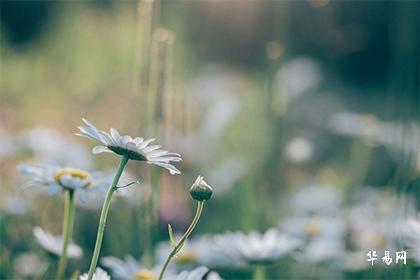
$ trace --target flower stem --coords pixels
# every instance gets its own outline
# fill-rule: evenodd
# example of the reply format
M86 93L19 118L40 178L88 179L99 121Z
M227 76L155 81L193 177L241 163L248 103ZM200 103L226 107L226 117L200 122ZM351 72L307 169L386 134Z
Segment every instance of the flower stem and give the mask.
M204 201L198 201L197 208L195 215L192 222L180 240L175 246L169 255L161 271L159 276L159 280L162 280L165 272L170 262L175 255L180 251L186 240L190 235L196 226L201 216L204 205Z
M88 274L88 280L92 280L93 275L95 271L98 260L102 242L106 221L111 201L113 193L117 190L117 184L128 161L128 156L124 155L121 160L119 166L115 175L112 183L107 193L102 209L98 228L97 235L94 252L92 258Z
M67 263L67 251L68 245L72 235L75 217L75 209L74 190L67 190L65 196L65 204L63 222L63 243L62 252L59 260L58 269L56 275L56 279L61 280L59 279L64 279L64 276Z
M266 279L265 274L265 267L260 265L257 265L254 269L253 276L253 280L262 280Z

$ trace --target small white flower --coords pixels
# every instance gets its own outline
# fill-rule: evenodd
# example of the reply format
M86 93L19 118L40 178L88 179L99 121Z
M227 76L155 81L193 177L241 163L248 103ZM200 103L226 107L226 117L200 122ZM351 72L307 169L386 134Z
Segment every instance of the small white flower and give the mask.
M93 165L92 158L87 148L72 139L69 139L58 130L53 128L45 127L35 127L24 131L18 135L17 140L20 144L21 148L31 153L36 160L40 162L50 161L51 162L55 162L61 165L70 166L77 166L84 169L90 169Z
M117 130L113 128L110 129L110 133L97 129L94 125L85 119L82 121L88 126L82 126L78 127L79 131L76 135L86 137L100 142L102 145L95 146L92 151L95 154L106 152L113 152L119 155L123 155L128 156L129 159L134 160L142 161L162 167L168 170L172 174L180 174L180 171L169 162L179 162L182 160L180 155L176 153L171 153L160 148L162 147L158 145L148 145L156 139L144 139L141 137L132 138L131 136L125 135L121 136Z
M62 252L63 244L63 240L62 236L55 236L50 233L45 231L39 227L35 227L33 230L33 233L38 243L47 251L55 255L60 256ZM68 258L80 259L83 255L82 249L77 245L75 243L71 242L68 246L67 250L67 254Z
M295 137L288 141L284 150L284 154L285 156L290 162L298 164L299 163L303 163L308 161L312 158L314 154L314 150L313 143L309 140L307 138L301 137Z
M412 258L419 264L420 264L420 212L419 215L419 219L413 219L415 218L410 219L404 224L403 225L402 233L404 242L408 248L408 256Z
M215 245L219 246L224 249L226 253L234 255L242 261L248 264L271 264L277 262L283 257L291 253L301 245L301 241L299 239L290 237L279 233L276 229L272 228L267 231L263 234L253 231L248 234L246 234L239 232L229 232L215 237Z
M6 196L5 194L5 199L4 203L1 208L3 210L8 213L16 215L22 215L26 213L30 210L31 206L28 202L27 200L26 200L21 197L13 195L11 196Z
M204 276L208 273L209 269L206 267L203 266L196 268L191 271L182 271L178 276L176 279L179 280L202 280Z
M291 236L301 237L305 242L301 252L295 255L297 260L312 263L319 263L337 260L344 254L345 242L346 225L344 221L344 217L340 216L333 217L329 215L321 214L323 215L300 216L289 218L282 222L280 226L283 231Z
M358 250L366 251L367 248L378 250L390 250L397 249L396 243L399 229L403 220L405 214L397 209L401 209L398 204L398 198L388 192L371 188L361 188L356 194L357 204L353 205L348 211L348 219L349 241L352 247ZM404 209L408 212L412 205L412 201L406 199Z
M111 183L112 178L111 174L104 174L97 172L90 173L84 170L74 168L62 167L52 164L35 166L24 164L18 166L18 170L24 175L30 177L29 181L25 183L25 186L33 186L40 185L48 187L48 194L53 195L57 193L61 190L75 190L81 201L86 201L88 197L89 192L94 191L103 192Z
M320 237L329 239L330 238L344 238L346 227L346 225L344 221L344 217L333 217L322 215L315 215L310 217L295 217L289 218L281 222L280 226L283 231L288 234L292 236L296 236L301 238L308 239Z
M101 264L105 267L110 269L113 277L123 280L156 280L162 267L161 265L157 265L150 269L136 260L134 257L129 255L123 260L110 256L101 258ZM165 275L164 279L174 279L175 276L171 270L168 270Z
M291 201L291 205L294 209L296 213L304 215L309 215L321 213L334 213L340 206L342 199L342 193L338 190L332 187L324 186L313 185L301 188L292 196Z
M214 269L219 268L239 268L244 267L245 264L240 260L231 254L227 252L220 246L215 246L216 242L214 236L206 235L187 240L183 246L181 251L177 253L171 265L175 265L177 269L191 268L190 267L198 264L204 266ZM157 246L156 253L158 261L163 263L166 259L168 255L173 249L168 242L162 242ZM174 238L179 241L180 235Z
M24 253L17 256L14 261L14 269L16 273L25 277L29 277L31 276L36 278L46 271L48 265L45 260L40 258L40 257L33 253Z
M311 240L310 240L301 253L297 254L296 258L298 261L302 261L310 263L319 263L333 261L340 261L344 254L345 246L344 239L335 237L335 238L317 237Z
M93 276L92 280L109 280L112 278L107 274L108 273L99 267L97 267ZM80 280L88 280L88 273L84 273L86 274L81 275L79 279Z
M126 256L124 261L120 259L113 257L105 257L101 259L102 265L108 268L112 271L112 274L115 278L123 280L153 280L158 279L158 277L163 265L159 264L150 269L147 268L131 256ZM175 273L170 267L166 272L163 278L170 280L174 279L181 280L199 280L203 279L203 276L207 274L209 270L207 267L201 266L191 271L183 271L179 274ZM212 278L215 279L221 279L220 277L218 278Z

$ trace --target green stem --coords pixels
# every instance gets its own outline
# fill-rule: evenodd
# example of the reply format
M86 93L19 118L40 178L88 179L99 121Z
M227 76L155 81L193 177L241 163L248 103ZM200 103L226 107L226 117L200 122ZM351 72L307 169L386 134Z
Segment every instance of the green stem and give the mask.
M162 280L165 272L170 262L175 255L180 251L186 240L190 235L196 226L201 216L204 205L204 201L199 201L197 205L197 209L194 217L192 222L180 240L175 246L169 255L161 271L159 276L159 280Z
M121 160L118 168L112 183L109 189L105 198L101 213L97 234L94 252L92 258L89 270L88 276L88 280L92 280L96 267L98 260L102 242L106 221L111 201L113 193L118 189L117 184L128 161L128 157L124 155Z
M67 263L67 249L72 235L75 217L75 209L74 190L68 190L65 194L65 204L63 222L63 243L62 252L59 261L58 269L56 275L56 279L61 280L59 279L64 279L64 276Z
M265 274L265 267L260 265L259 265L254 268L253 276L253 280L262 280L266 279Z

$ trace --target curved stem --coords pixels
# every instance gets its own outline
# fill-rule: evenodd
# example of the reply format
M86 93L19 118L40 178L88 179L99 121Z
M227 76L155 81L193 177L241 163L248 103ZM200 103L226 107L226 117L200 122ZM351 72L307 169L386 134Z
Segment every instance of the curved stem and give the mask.
M175 255L180 251L186 240L192 232L196 226L200 218L204 205L204 201L199 201L197 205L197 209L194 217L192 222L180 240L175 246L171 252L166 260L162 269L159 276L159 280L162 280L165 272L170 262Z
M102 242L106 221L111 201L113 193L118 189L117 185L123 171L128 161L128 156L123 156L120 162L119 166L115 175L112 183L109 189L105 198L101 213L97 234L94 252L93 253L91 262L88 274L88 280L92 280L96 267L98 260Z
M67 249L72 235L75 217L75 209L74 190L68 190L65 194L65 204L63 220L63 243L62 252L59 260L58 269L56 275L56 279L61 280L59 279L64 279L64 276L67 263Z

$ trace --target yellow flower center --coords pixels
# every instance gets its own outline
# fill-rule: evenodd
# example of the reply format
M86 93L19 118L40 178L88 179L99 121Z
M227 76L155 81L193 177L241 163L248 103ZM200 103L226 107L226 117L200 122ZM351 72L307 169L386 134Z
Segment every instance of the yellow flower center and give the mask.
M180 265L193 263L194 262L196 261L196 257L190 252L186 252L184 253L179 255L175 258L175 262Z
M385 237L381 234L378 233L373 236L373 240L374 248L383 248L385 245L386 241Z
M136 273L135 274L135 279L138 280L154 280L155 278L154 274L151 271L147 270L142 270L144 271L140 271Z
M319 223L315 220L313 219L309 221L306 227L306 233L311 236L315 236L319 234L320 232L320 228Z
M93 182L92 183L92 179L89 173L85 171L79 169L71 168L62 168L58 170L59 171L55 174L54 178L57 183L61 184L61 180L60 180L63 175L69 175L73 177L77 177L81 179L86 179L87 181L86 185L84 186L86 187L90 186Z

